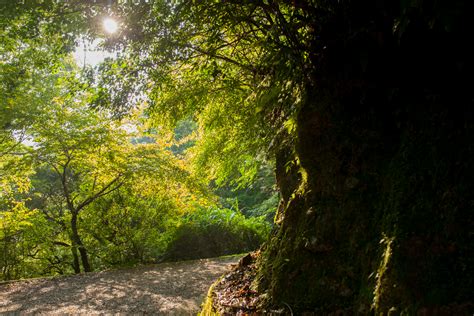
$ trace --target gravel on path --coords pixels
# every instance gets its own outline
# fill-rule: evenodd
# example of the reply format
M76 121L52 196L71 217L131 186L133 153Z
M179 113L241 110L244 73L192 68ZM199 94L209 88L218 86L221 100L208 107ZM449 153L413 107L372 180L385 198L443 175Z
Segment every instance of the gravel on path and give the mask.
M142 314L161 315L194 315L200 310L200 306L211 284L221 275L229 270L231 264L237 263L239 257L229 257L178 262L144 266L131 269L123 269L61 277L45 279L34 279L7 283L0 285L0 315L46 314L116 315Z

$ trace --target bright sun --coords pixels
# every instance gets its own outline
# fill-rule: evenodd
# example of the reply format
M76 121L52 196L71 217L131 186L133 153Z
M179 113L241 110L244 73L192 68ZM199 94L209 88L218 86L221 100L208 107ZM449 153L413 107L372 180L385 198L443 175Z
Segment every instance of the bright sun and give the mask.
M111 34L116 32L118 30L118 26L119 27L117 22L111 18L107 18L103 20L103 26L106 32Z

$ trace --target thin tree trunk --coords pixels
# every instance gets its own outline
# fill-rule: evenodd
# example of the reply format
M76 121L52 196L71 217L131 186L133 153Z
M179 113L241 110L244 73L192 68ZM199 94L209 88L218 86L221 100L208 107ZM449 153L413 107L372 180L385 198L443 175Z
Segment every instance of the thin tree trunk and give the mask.
M72 237L71 236L72 242L72 247L71 249L73 257L73 267L74 271L76 274L80 273L80 268L79 259L77 251L77 246L74 241Z
M80 238L77 227L77 212L72 212L71 223L72 237L72 241L79 251L81 259L84 272L91 272L92 270L89 262L88 257L87 251L83 244L81 239ZM77 253L76 251L76 255L77 257Z

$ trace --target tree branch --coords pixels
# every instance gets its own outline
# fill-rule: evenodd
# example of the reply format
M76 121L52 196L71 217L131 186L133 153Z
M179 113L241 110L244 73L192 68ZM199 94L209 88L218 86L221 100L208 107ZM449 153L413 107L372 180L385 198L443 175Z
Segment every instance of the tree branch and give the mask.
M118 176L111 181L106 185L99 191L86 199L76 207L75 212L78 212L77 213L86 206L93 202L97 199L114 191L118 189L122 186L123 183L119 183L115 186L112 186L116 183L117 183L122 176L120 173Z
M248 66L250 65L245 65L233 59L226 56L220 55L216 53L209 51L207 51L199 47L191 45L187 45L185 46L189 48L204 55L205 55L231 63L239 67L250 71L253 72L255 71L254 67Z

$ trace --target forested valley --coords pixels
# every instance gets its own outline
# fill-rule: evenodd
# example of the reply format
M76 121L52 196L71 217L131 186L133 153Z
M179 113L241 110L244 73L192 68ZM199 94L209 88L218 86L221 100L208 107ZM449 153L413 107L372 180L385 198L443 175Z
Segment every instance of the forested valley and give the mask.
M201 314L412 315L472 315L474 286L473 198L474 186L473 50L469 42L473 28L469 1L455 0L394 1L376 0L209 1L123 0L0 0L0 268L3 281L39 277L67 275L165 262L244 254L234 271L211 286Z

